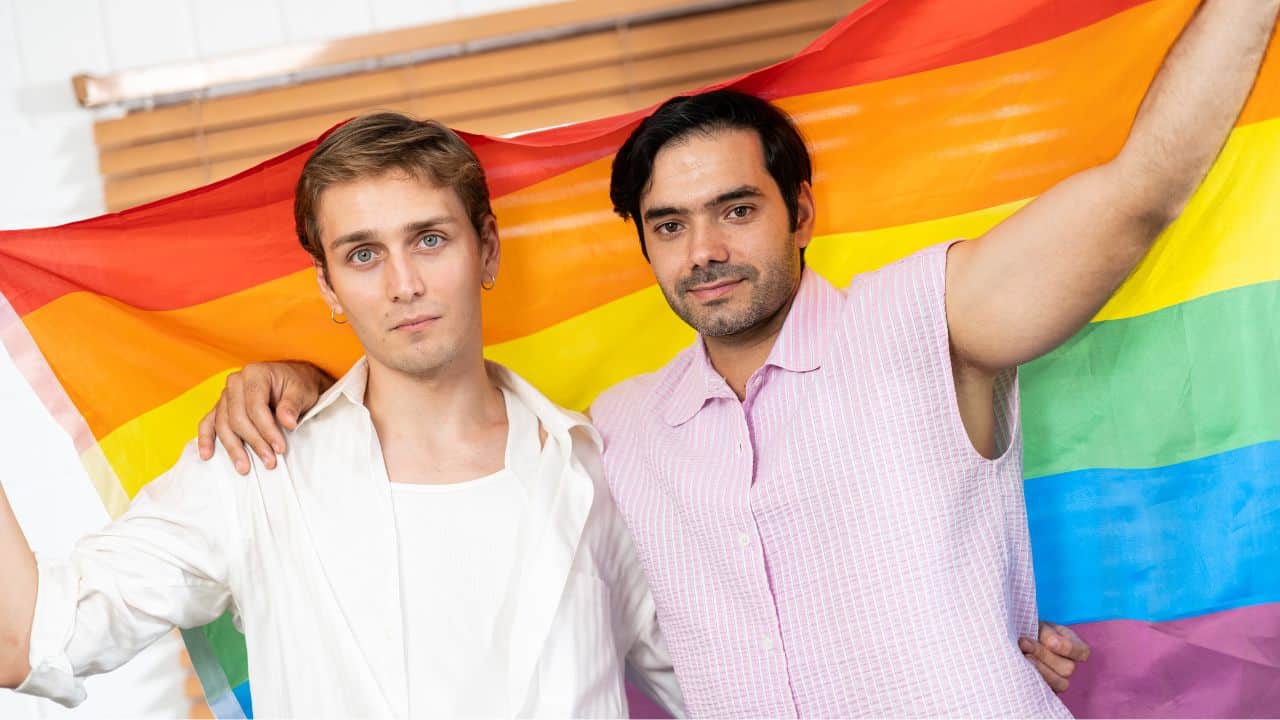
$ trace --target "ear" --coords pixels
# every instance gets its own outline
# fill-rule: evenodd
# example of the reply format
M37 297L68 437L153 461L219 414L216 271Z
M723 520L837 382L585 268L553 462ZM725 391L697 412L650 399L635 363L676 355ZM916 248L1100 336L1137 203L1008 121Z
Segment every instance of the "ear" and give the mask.
M797 196L797 207L795 241L798 248L802 249L807 247L812 240L816 217L816 207L811 185L807 182L801 182Z
M495 217L491 214L486 217L480 228L480 257L483 271L495 278L497 277L500 263L501 249L501 244Z
M320 292L326 303L333 311L340 314L343 313L341 302L329 282L327 271L323 262L313 257L312 259L316 272L317 282Z

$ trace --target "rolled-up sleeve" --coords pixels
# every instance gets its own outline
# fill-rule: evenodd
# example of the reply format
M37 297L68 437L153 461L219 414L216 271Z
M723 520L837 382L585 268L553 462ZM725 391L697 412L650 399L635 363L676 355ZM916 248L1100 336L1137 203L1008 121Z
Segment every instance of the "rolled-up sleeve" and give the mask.
M37 595L30 639L30 673L16 691L49 698L69 707L77 705L85 699L83 684L76 676L64 650L74 622L78 580L72 568L64 562L52 561L43 556L38 556L38 580Z
M233 521L227 486L236 476L223 454L208 463L201 463L190 446L174 468L142 490L121 518L78 542L69 559L64 561L38 556L38 585L30 642L30 673L17 691L51 699L70 707L86 699L81 678L117 668L174 627L190 628L213 621L231 605L228 558L233 556L236 533L227 528Z

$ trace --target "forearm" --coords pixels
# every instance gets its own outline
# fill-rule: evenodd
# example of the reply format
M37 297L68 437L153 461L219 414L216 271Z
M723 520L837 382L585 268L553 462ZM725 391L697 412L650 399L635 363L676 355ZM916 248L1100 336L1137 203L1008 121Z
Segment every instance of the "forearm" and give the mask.
M30 634L36 598L37 572L34 556L12 510L4 490L0 486L0 569L5 581L0 584L0 687L13 688L21 684L30 670L29 663Z
M1241 111L1255 81L1263 57L1275 27L1280 0L1208 0L1203 3L1169 53L1141 105L1129 137L1113 164L1124 176L1124 182L1132 188L1138 204L1134 210L1161 225L1171 221L1181 212L1217 157Z

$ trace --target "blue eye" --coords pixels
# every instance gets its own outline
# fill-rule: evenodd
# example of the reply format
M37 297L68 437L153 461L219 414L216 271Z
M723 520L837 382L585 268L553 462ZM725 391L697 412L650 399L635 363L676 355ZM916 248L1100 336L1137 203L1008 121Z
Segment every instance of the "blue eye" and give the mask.
M372 249L368 248L359 248L348 257L351 261L357 264L365 264L372 261L374 258L374 253Z
M420 245L429 249L433 249L438 247L444 243L444 239L441 235L434 233L427 233L420 237L419 240Z

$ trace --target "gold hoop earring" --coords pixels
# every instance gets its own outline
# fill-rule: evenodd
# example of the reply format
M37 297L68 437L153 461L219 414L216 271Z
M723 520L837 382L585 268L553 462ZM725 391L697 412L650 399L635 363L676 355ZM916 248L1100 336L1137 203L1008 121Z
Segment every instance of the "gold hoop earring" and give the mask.
M337 316L338 314L336 309L331 308L331 321L336 324L346 324L347 320L344 313L342 316L342 318L340 321Z
M496 285L496 277L491 273L486 273L481 284L482 289L488 291L493 289Z

